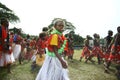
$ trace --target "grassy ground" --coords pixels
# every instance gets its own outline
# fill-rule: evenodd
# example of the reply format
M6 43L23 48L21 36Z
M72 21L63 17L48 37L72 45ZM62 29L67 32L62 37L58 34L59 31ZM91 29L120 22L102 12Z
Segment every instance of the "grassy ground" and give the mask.
M114 73L115 71L114 67L113 66L109 68L111 68L111 70L110 74L108 74L104 73L104 69L102 64L98 65L97 63L93 64L89 62L88 63L84 63L84 58L81 63L80 61L79 63L79 58L81 51L79 50L75 50L74 58L74 62L72 62L68 61L68 66L69 64L68 70L69 68L69 74L70 80L117 80L117 79ZM30 69L31 69L30 65L31 65L30 61L29 63L25 61L24 64L20 65L19 64L15 65L12 65L12 72L13 72L12 74L8 74L5 68L0 68L0 80L35 80L35 78L37 74L38 70L39 72L39 66L34 73L31 73Z

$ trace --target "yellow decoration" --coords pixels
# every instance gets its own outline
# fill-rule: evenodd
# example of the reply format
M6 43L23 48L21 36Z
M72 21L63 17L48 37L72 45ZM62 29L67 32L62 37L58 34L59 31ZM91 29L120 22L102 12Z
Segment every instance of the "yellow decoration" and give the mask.
M43 54L41 58L39 54L37 54L36 57L36 64L40 66L42 65L45 59L45 55Z

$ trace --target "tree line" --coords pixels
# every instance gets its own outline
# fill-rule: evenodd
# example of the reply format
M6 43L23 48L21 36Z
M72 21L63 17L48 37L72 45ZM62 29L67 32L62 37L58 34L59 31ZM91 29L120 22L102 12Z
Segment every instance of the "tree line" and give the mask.
M20 22L20 18L14 13L14 11L9 8L5 5L0 2L0 19L3 18L7 18L10 23L16 23ZM71 30L72 31L74 32L73 37L74 37L74 41L73 42L75 43L72 43L76 46L83 46L83 44L84 38L78 34L75 34L74 29L75 31L75 26L70 22L65 19L63 19L65 23L65 28L66 34L65 35L67 36ZM9 30L14 33L18 32L19 29L21 32L21 36L25 38L27 38L25 37L29 34L27 34L23 31L21 30L23 29L15 27L10 29ZM48 25L48 27L50 30L53 26L56 20L60 19L62 18L54 18L51 23L51 24ZM38 36L30 34L31 37L38 37Z

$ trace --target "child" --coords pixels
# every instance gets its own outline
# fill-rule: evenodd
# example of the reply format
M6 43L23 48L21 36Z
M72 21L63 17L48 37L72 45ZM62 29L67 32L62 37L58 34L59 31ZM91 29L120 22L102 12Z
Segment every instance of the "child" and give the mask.
M84 56L86 60L89 55L90 57L90 49L89 42L90 36L88 35L87 34L86 39L84 42L85 44L81 55L80 60L81 61Z
M13 50L13 53L15 60L18 60L21 52L21 41L22 39L20 35L21 35L21 31L20 30L17 32L18 33L14 35L14 40L15 46Z
M38 42L37 43L38 55L37 53L36 60L36 64L41 66L44 60L44 57L46 45L46 33L42 32L43 33L40 33Z
M55 22L54 26L55 30L52 31L50 36L48 40L48 45L46 55L45 60L36 78L36 80L69 80L67 73L67 64L66 62L61 55L62 55L62 53L64 50L66 44L66 40L63 41L62 36L62 34L64 26L64 22L61 20L59 20Z
M1 19L0 34L0 56L1 54L0 59L0 67L8 66L7 67L7 72L10 73L11 73L11 69L10 66L11 68L11 64L14 60L13 57L14 56L10 54L12 53L11 50L10 44L11 46L11 44L9 40L9 30L8 32L9 23L7 19L3 18L4 19Z
M23 64L24 56L27 52L26 46L26 42L24 38L23 38L21 42L21 52L19 56L19 63L22 64Z
M73 62L73 56L74 52L73 43L73 38L72 34L73 36L72 30L68 35L68 59L72 60L70 61Z
M46 55L46 52L47 40L49 36L49 31L48 27L43 27L42 32L43 33L45 33L45 37L44 42L45 40L44 45L45 43L45 50L44 48L45 52Z
M36 44L37 50L37 54L35 53L33 57L34 59L33 61L32 59L31 71L33 72L36 66L37 65L41 66L42 65L44 61L44 57L46 45L46 40L47 34L45 32L41 32L43 33L40 33L38 40Z

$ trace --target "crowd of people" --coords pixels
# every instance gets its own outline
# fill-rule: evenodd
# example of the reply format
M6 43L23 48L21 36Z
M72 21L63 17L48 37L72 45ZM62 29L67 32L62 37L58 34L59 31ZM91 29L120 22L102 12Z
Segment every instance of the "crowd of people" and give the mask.
M108 31L108 35L104 38L104 42L101 46L100 42L100 38L99 34L96 33L94 34L93 35L94 38L91 43L91 37L88 35L87 35L85 40L84 43L84 47L80 56L80 61L82 61L82 58L85 58L85 63L87 63L89 61L93 63L95 63L95 61L91 58L96 57L98 61L98 64L103 64L104 66L104 72L106 73L110 73L110 65L113 64L111 63L116 64L116 74L119 79L118 80L120 79L120 26L117 27L117 32L114 37L112 37L113 33L113 31L111 30ZM94 45L91 45L92 44Z
M7 66L7 69L8 73L11 73L11 65L12 63L16 64L16 61L19 61L19 64L23 64L24 59L29 61L27 62L31 62L31 71L33 72L37 65L40 66L38 65L42 66L39 71L36 77L36 80L70 80L68 74L68 68L67 70L68 65L66 60L64 58L68 57L68 61L69 59L72 63L73 62L74 46L73 38L71 31L66 38L63 34L65 24L63 20L61 19L56 21L52 29L48 29L48 27L43 27L43 28L38 38L35 37L31 39L29 34L28 36L27 34L26 38L21 37L21 31L19 30L18 32L14 33L9 31L9 23L7 19L4 18L0 20L1 23L0 28L0 67L4 67ZM112 29L108 31L108 35L104 38L104 44L102 47L100 44L100 35L96 33L93 35L94 39L91 39L91 38L88 34L84 42L84 47L80 56L80 60L81 62L84 57L85 63L88 63L88 61L95 63L95 62L92 57L96 57L98 61L98 64L104 64L105 73L109 73L109 67L111 64L112 63L120 64L120 27L117 27L117 32L114 37L112 37L113 33ZM120 73L120 67L118 66L116 67L117 71L117 74L119 77ZM93 44L92 46L90 45Z

